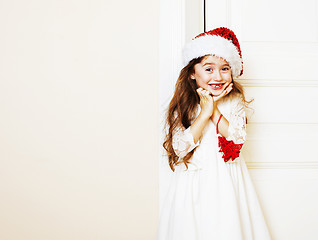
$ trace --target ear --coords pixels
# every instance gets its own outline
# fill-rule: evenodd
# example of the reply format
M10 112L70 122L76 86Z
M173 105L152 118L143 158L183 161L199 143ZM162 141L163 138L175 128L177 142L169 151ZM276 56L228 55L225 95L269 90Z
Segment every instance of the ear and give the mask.
M195 80L194 74L191 74L190 77L192 80Z

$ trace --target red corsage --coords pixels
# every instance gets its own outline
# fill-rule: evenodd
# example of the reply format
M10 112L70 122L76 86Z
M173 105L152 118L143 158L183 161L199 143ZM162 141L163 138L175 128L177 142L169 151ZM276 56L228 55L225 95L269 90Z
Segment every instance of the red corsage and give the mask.
M238 156L239 158L240 151L243 145L244 144L235 144L232 140L228 141L224 136L218 136L218 145L220 148L219 152L222 152L223 154L222 158L224 159L224 162L228 162L231 158L233 162ZM217 123L216 127L217 135L218 133L218 125L223 115L221 114Z
M218 137L219 142L218 145L220 148L219 152L222 152L223 154L222 158L223 158L225 162L229 161L231 158L233 162L238 156L239 158L240 151L243 145L244 144L235 144L232 140L230 141L226 140L226 138L222 136L223 137L219 136Z

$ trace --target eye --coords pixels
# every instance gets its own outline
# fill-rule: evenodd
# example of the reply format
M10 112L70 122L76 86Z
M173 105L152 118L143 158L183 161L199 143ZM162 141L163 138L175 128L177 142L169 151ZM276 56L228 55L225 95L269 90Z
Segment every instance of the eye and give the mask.
M207 68L206 71L210 71L208 72L212 71L212 68Z
M225 67L221 70L226 71L230 70L229 69L229 67Z

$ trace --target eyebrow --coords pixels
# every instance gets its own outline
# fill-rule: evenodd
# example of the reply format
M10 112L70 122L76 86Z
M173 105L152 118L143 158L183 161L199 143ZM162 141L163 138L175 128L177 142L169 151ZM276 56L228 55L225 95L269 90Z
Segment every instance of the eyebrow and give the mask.
M206 62L203 66L208 65L215 65L215 64L210 62ZM229 66L229 64L222 64L224 65L220 65L223 66Z

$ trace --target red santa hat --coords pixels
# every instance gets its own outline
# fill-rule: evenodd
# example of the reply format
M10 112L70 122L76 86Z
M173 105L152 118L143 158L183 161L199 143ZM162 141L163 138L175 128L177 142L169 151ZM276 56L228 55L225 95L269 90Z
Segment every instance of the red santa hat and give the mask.
M228 62L231 68L233 77L237 77L243 75L243 64L240 46L237 38L233 31L224 27L220 27L209 31L202 33L198 35L185 45L183 49L183 62L185 66L193 59L207 55L214 55L222 58Z

